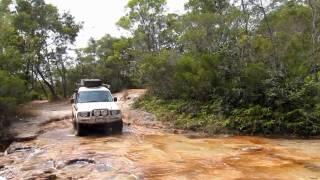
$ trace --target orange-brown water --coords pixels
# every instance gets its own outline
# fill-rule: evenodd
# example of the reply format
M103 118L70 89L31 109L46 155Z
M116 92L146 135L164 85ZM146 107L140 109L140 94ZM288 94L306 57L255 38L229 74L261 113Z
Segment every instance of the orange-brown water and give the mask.
M320 179L320 140L302 140L270 139L258 137L226 137L192 138L187 135L169 133L160 129L156 126L147 126L142 123L133 123L141 117L147 116L129 109L123 104L130 126L126 126L122 135L112 135L90 130L90 135L83 137L74 137L69 119L50 123L43 126L44 132L36 139L31 141L12 144L5 156L0 157L0 176L9 179L37 178L39 177L64 179L68 178L81 179Z
M318 140L275 140L252 137L235 137L203 138L191 139L183 135L177 135L165 133L143 134L136 133L133 129L127 127L123 134L115 136L93 135L85 137L76 137L72 135L70 127L67 128L49 131L31 142L15 144L16 149L5 157L15 161L2 169L2 175L9 178L30 177L47 172L61 178L71 177L88 179L119 178L164 179L286 179L320 179L320 146Z

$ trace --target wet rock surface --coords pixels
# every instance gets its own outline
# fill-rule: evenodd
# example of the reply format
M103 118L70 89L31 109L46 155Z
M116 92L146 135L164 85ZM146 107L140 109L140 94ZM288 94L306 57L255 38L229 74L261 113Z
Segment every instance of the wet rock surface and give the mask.
M118 94L126 126L122 134L115 135L105 131L101 132L92 129L88 130L87 136L81 137L74 137L71 122L68 118L70 111L70 105L64 102L56 103L37 102L31 106L35 112L38 108L38 117L33 117L36 122L27 121L25 125L21 124L17 126L18 133L25 129L24 135L31 132L36 132L37 137L12 143L7 149L5 154L0 155L0 178L13 179L320 179L320 140L302 140L270 139L257 137L235 136L204 137L201 133L190 133L176 129L171 129L157 121L152 114L130 108L132 101L144 93L144 90L131 90L126 93L126 98L121 98L122 94Z
M37 138L38 134L36 133L34 134L20 134L14 137L14 141L19 142L31 141Z

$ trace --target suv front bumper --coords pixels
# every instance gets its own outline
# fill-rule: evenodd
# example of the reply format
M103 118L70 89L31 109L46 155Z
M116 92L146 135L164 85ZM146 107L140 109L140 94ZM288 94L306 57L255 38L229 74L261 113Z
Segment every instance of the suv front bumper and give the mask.
M100 117L102 116L96 117L95 116L89 117L78 117L77 119L77 123L84 124L93 124L91 125L98 124L104 124L113 123L118 121L122 121L122 116L120 115L116 116Z

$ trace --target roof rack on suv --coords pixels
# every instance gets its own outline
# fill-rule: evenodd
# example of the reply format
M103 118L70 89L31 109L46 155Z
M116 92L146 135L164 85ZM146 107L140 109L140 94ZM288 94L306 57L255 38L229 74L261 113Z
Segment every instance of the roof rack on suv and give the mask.
M78 88L81 87L97 87L104 86L108 88L110 88L110 85L106 84L103 84L102 80L98 79L81 79L79 84L78 82L77 84Z
M78 82L77 85L79 87L97 87L102 86L102 81L99 79L81 79L79 84Z

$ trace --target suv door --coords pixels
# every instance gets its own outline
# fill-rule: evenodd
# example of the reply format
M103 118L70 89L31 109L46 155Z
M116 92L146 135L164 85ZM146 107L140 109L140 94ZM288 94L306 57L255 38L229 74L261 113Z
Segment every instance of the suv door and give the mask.
M74 102L72 104L72 121L76 120L75 119L75 118L77 111L76 105L77 101L77 93L75 93L72 95L72 99L74 99Z

